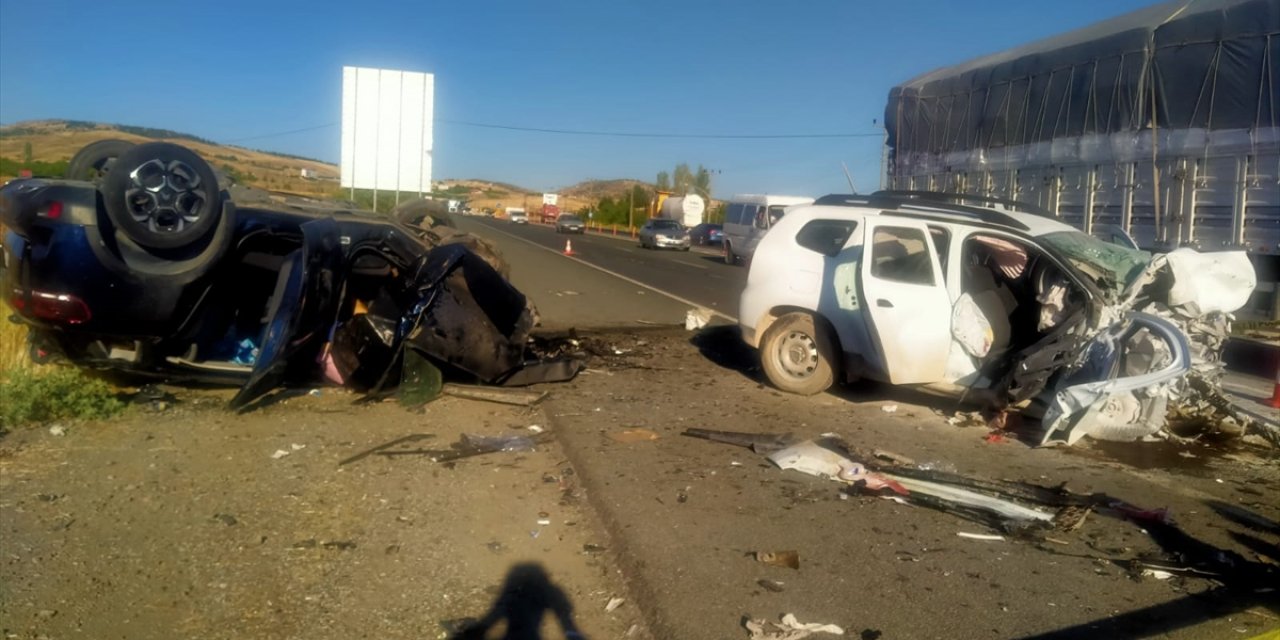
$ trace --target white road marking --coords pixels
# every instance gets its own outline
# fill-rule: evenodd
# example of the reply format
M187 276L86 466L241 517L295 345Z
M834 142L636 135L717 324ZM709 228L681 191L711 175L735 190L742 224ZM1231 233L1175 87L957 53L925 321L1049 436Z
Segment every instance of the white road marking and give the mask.
M561 252L527 239L493 227L488 227L492 230L517 240L521 241L558 256L572 260L586 266L662 295L695 308L701 309L734 323L739 323L737 318L642 282L605 268L585 261L576 257L565 255Z

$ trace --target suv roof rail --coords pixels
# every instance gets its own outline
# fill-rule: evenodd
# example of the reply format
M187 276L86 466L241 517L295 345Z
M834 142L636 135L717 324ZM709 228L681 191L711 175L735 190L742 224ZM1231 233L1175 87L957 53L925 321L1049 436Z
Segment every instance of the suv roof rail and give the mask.
M1053 217L1050 212L1034 204L1003 198L966 193L904 190L883 190L874 192L873 196L886 196L907 198L928 201L955 204L970 204L977 203L999 205L1003 208L1048 217Z
M865 206L892 210L897 213L938 219L944 215L960 216L988 223L1025 231L1029 229L1026 224L1000 210L963 204L955 201L955 197L948 199L925 199L904 195L911 192L878 191L868 195L846 194L832 194L822 197L815 201L814 205L849 206ZM958 194L940 194L953 197Z

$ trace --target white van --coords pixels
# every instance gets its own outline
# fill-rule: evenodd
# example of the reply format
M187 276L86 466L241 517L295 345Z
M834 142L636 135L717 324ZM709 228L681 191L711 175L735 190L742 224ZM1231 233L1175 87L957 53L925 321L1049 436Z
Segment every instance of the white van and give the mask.
M815 199L801 196L763 195L735 195L727 204L725 221L723 227L724 239L722 245L725 264L738 264L752 256L758 244L770 227L782 217L788 207L813 203Z

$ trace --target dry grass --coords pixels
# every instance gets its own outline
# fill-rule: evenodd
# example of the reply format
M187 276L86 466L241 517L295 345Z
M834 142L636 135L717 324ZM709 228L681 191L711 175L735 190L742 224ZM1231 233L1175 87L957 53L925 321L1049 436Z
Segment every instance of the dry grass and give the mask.
M6 303L0 303L0 310L3 314L3 318L0 318L0 371L5 371L31 368L33 366L27 356L26 340L28 331L25 325L17 324L9 321L8 317L13 313Z
M240 175L253 177L244 181L248 185L270 190L315 197L329 197L337 188L338 166L320 162L292 158L235 147L203 143L187 139L170 139L165 141L177 143L196 151L212 165L219 168L229 167ZM22 160L27 143L31 145L32 161L56 161L69 159L82 147L97 140L120 139L138 143L153 142L158 140L126 132L104 125L92 129L70 128L60 122L19 123L1 128L0 133L6 130L22 132L0 138L0 157ZM324 179L317 180L303 179L300 174L304 167Z

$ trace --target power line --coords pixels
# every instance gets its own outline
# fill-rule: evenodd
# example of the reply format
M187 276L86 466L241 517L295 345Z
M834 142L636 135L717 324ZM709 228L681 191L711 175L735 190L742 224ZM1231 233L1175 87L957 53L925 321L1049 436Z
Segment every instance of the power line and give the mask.
M312 131L334 127L340 124L336 122L324 124L304 128L245 137L225 141L227 144L282 136Z
M805 133L761 134L718 134L633 132L564 129L537 127L526 127L511 125L444 119L436 119L436 123L491 129L550 134L602 137L640 138L661 139L824 139L881 137L883 132ZM277 137L335 127L341 123L335 122L315 126L238 138L226 141L228 143L235 143Z
M851 132L841 133L769 134L702 134L630 132L579 130L516 126L444 119L440 119L436 122L472 127L529 132L571 135L606 137L685 139L806 139L880 137L882 132L855 133Z

